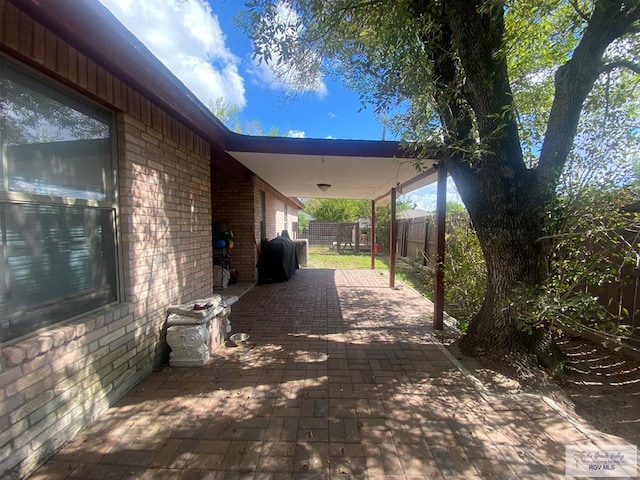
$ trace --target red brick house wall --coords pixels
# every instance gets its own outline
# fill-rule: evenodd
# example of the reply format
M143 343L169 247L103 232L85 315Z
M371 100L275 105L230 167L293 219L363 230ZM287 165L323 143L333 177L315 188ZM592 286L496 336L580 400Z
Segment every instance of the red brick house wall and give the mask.
M293 218L297 219L298 205L291 200L284 196L260 178L255 177L254 188L254 202L257 212L260 204L260 198L261 192L265 192L266 206L266 236L269 240L281 234L284 226L284 217L285 205L287 206L288 218L287 225L290 230ZM260 219L258 215L257 220L257 230L259 233L259 225ZM293 232L289 231L290 235Z
M97 101L116 114L119 207L117 211L121 257L121 301L92 314L59 324L2 346L0 362L0 478L20 478L25 476L138 382L163 360L166 350L163 333L167 305L211 294L212 288L210 145L141 94L56 36L5 0L0 0L0 47L4 54L36 68L44 79L51 77L87 97Z
M238 178L214 168L212 179L212 200L213 222L225 221L234 235L234 247L231 251L232 259L232 267L238 271L240 281L252 282L256 281L256 265L257 259L254 238L259 238L259 229L256 233L254 222L255 216L259 214L253 205L253 183L251 177Z
M212 201L213 221L225 221L234 234L234 247L231 251L232 259L232 266L238 270L240 281L257 281L257 272L258 250L261 240L261 196L264 191L265 205L265 220L266 238L269 240L280 234L283 228L285 205L287 205L288 217L288 225L293 224L293 219L297 219L298 206L258 177L254 176L239 178L214 169L212 185Z

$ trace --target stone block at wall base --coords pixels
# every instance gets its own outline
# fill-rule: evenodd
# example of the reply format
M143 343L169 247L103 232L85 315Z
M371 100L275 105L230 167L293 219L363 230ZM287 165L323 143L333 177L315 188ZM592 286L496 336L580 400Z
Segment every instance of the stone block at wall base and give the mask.
M206 325L175 325L169 327L167 331L167 342L171 348L169 364L174 367L180 367L201 366L206 365L209 359L209 352L206 343L208 336L208 331Z
M168 345L171 349L169 364L173 367L181 367L202 366L208 363L210 356L219 346L223 344L227 335L231 330L229 317L231 312L231 305L238 300L238 296L221 297L217 295L210 298L199 300L194 303L172 306L168 308L169 315L167 321L168 328L166 337ZM195 305L207 306L201 310L194 310Z
M231 307L225 307L221 312L210 320L207 325L208 333L208 339L207 344L209 353L213 354L216 349L225 342L227 335L231 330L231 325L229 320L229 316L231 312Z

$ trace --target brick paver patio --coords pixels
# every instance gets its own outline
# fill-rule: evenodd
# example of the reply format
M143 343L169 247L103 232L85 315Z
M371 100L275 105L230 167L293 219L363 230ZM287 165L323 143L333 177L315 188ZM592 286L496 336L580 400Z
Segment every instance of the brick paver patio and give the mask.
M493 397L482 392L456 365L430 333L431 304L405 285L390 290L386 274L375 271L304 270L285 283L256 286L234 305L231 317L234 332L248 332L253 343L246 347L222 347L205 368L165 368L153 373L33 475L32 479L230 479L349 478L428 479L451 478L546 479L564 477L566 444L625 443L588 429L567 418L551 404L538 397Z

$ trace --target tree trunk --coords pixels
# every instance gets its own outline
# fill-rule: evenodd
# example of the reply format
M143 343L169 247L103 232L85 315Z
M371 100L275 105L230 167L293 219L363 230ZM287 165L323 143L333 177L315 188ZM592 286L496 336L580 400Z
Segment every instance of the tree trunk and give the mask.
M457 185L462 185L460 191L473 223L484 255L487 271L487 288L481 309L471 321L467 333L460 343L465 354L473 356L489 355L503 357L523 354L537 358L538 362L546 367L554 368L560 359L559 353L553 341L549 326L542 326L531 334L524 333L519 327L509 304L515 288L534 289L542 285L548 274L547 263L548 243L540 240L544 235L546 207L550 198L543 198L529 175L513 175L509 172L483 168L479 172L459 163L450 168Z
M529 211L524 209L516 215L493 215L489 220L490 212L482 212L471 215L484 255L487 271L487 288L484 301L479 311L470 323L468 332L463 344L465 350L474 355L481 355L489 351L505 353L523 348L520 335L509 308L509 300L515 287L535 288L545 280L546 270L544 266L545 256L542 245L535 241L541 236L541 230Z
M483 2L463 0L443 1L437 35L427 29L423 43L437 47L430 50L429 65L433 67L436 106L443 126L444 142L449 148L448 167L477 232L487 266L487 289L482 307L470 324L468 333L461 343L464 352L473 355L491 354L495 355L533 353L541 360L551 358L555 353L549 326L544 324L530 335L522 333L508 304L516 287L532 291L543 284L547 276L547 244L539 240L545 236L545 214L555 197L557 186L575 137L583 103L603 69L602 61L605 50L614 40L629 32L640 17L640 5L628 5L622 0L597 0L591 12L591 19L570 59L556 71L555 95L538 164L534 169L528 169L523 158L516 111L510 86L505 35L505 7L503 2ZM433 14L434 3L417 1L411 4L417 19Z

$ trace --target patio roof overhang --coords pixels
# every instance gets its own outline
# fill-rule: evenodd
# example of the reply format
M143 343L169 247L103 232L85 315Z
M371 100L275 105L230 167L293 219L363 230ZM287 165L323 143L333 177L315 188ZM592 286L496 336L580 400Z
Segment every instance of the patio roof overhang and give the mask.
M338 198L374 200L382 205L390 203L390 190L395 187L399 193L407 193L437 180L437 161L422 161L423 171L418 172L415 166L416 160L408 157L399 142L272 137L255 137L231 134L227 143L227 152L239 162L286 196L302 198ZM331 185L325 190L319 189L318 184Z

